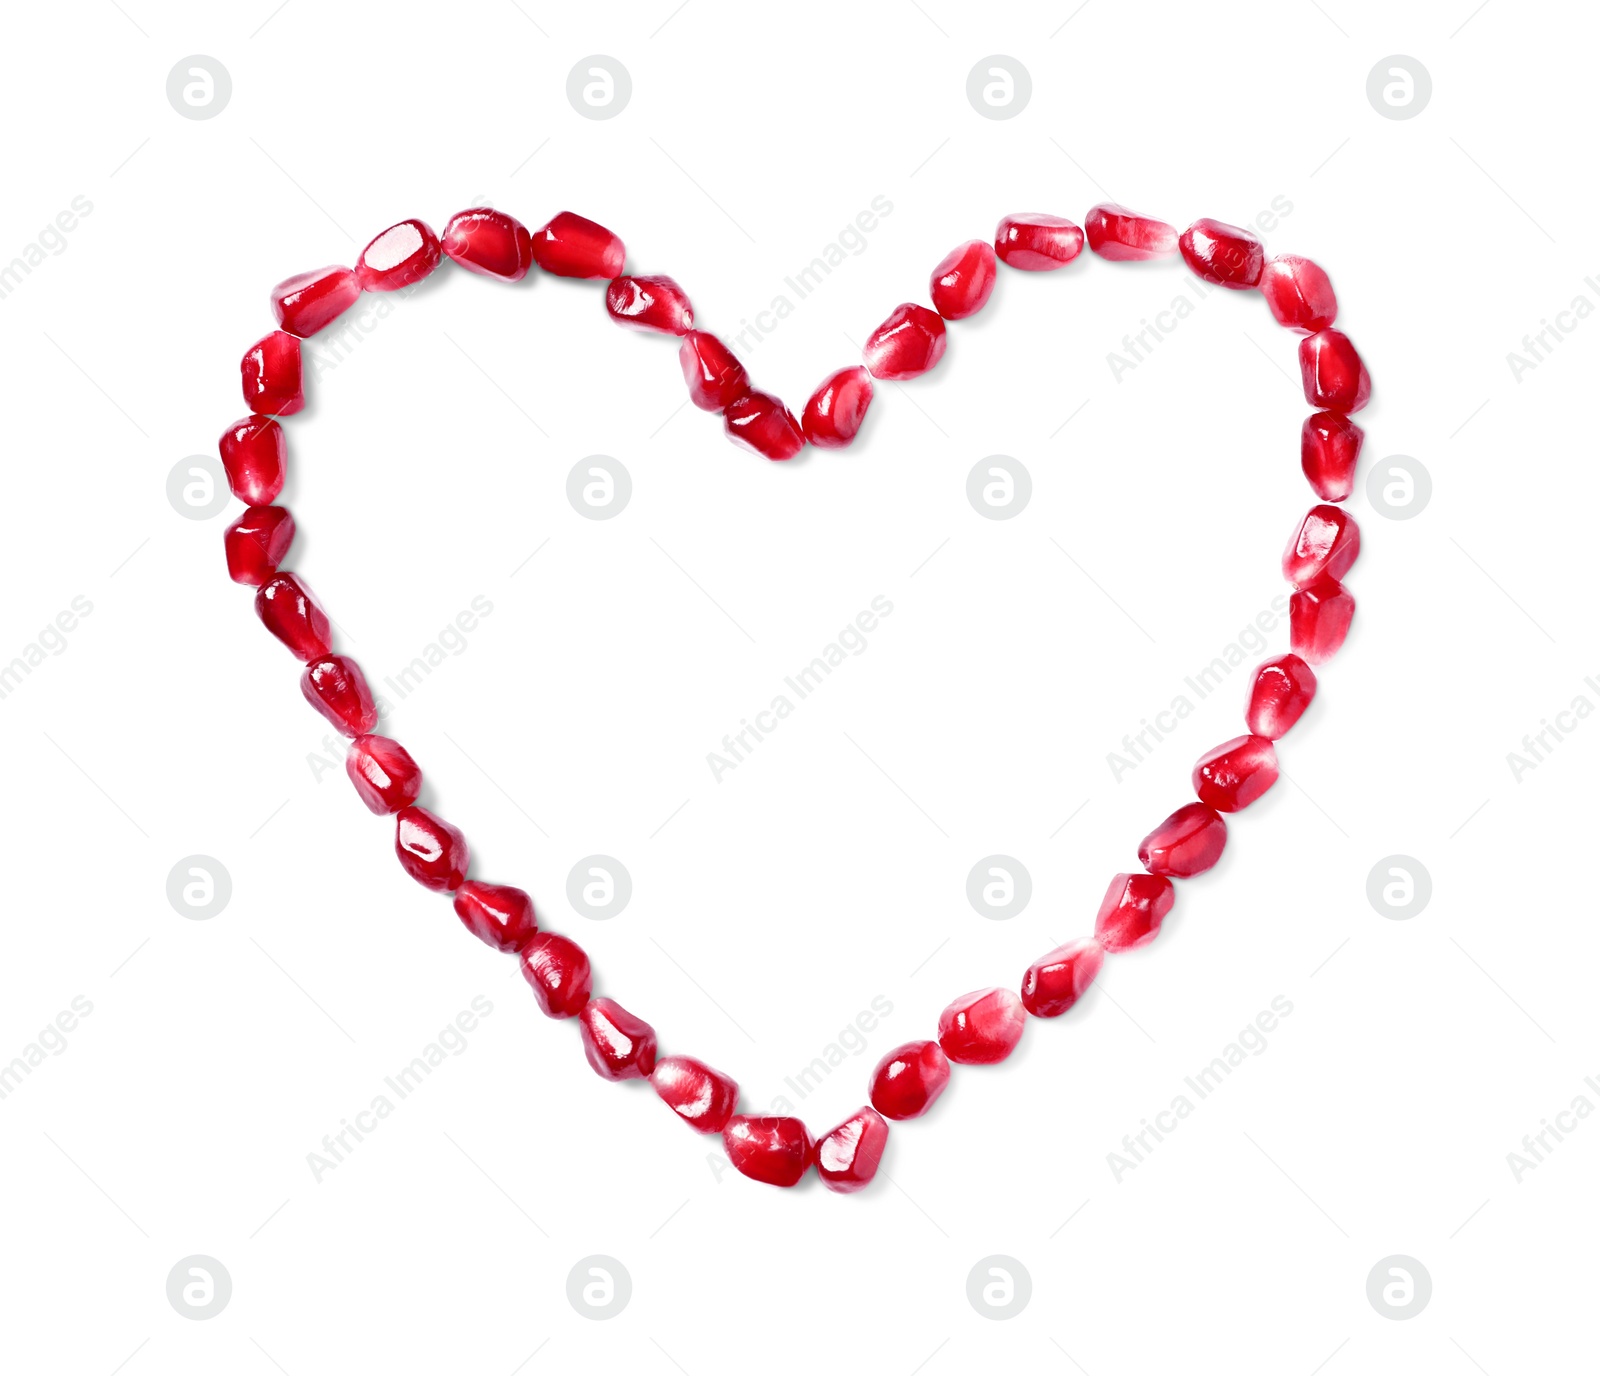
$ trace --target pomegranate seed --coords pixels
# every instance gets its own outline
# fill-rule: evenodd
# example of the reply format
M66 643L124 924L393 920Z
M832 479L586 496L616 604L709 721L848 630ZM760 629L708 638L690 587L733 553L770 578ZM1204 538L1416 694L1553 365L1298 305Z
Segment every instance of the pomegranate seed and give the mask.
M253 506L270 505L281 492L286 476L286 443L284 431L277 421L267 416L252 415L231 425L219 439L219 452L233 496Z
M488 945L502 952L518 952L538 930L532 898L520 888L469 880L458 889L453 903L454 910L466 929Z
M1275 742L1293 727L1313 700L1317 687L1316 674L1299 655L1288 653L1265 661L1257 668L1250 692L1246 712L1246 723L1251 734Z
M271 306L279 326L289 334L302 338L318 333L356 302L362 291L354 270L340 266L330 266L289 277L272 289Z
M943 258L934 270L930 280L930 296L935 310L946 320L964 319L978 312L987 302L994 288L996 277L996 254L987 242L973 240L955 248Z
M1316 494L1327 502L1342 502L1350 496L1354 485L1354 476L1364 437L1364 431L1346 416L1337 412L1322 410L1314 413L1304 421L1301 436L1302 470Z
M421 220L409 219L392 226L375 237L365 248L357 261L356 274L362 288L371 292L399 290L423 279L437 267L442 255L441 245L431 228Z
M589 1001L592 980L590 962L585 952L568 938L549 932L538 932L525 943L520 953L521 970L544 1013L551 1018L567 1018L577 1016Z
M274 575L292 543L295 532L294 518L286 508L275 506L251 506L225 529L225 555L230 576L235 582L257 588Z
M1358 557L1360 548L1360 531L1353 518L1341 507L1320 504L1309 511L1292 537L1283 556L1284 577L1299 589L1325 577L1337 580L1343 578Z
M761 391L748 391L730 403L724 413L725 430L729 438L742 447L771 460L789 460L804 447L805 440L798 422L777 397Z
M936 1041L911 1041L890 1051L878 1062L869 1085L872 1106L887 1118L901 1120L920 1116L928 1111L948 1085L950 1073L948 1057Z
M1232 813L1250 805L1271 788L1278 778L1277 760L1272 741L1261 736L1245 735L1230 740L1204 754L1194 767L1192 782L1199 800L1219 812Z
M278 573L271 577L258 589L255 601L256 613L263 623L300 661L307 662L329 654L331 649L330 625L328 617L308 587L293 573Z
M1283 255L1267 260L1261 275L1260 289L1274 318L1282 325L1304 333L1314 333L1331 325L1337 316L1337 300L1326 272L1309 259L1293 255Z
M1086 218L1087 241L1092 252L1112 261L1141 261L1169 257L1178 251L1178 235L1174 226L1114 204L1104 203L1091 208Z
M603 1078L614 1081L649 1077L656 1065L657 1039L652 1027L609 998L593 998L580 1014L580 1028L586 1057L591 1067Z
M827 1188L840 1193L853 1193L871 1182L875 1176L888 1140L889 1128L883 1117L872 1108L864 1106L817 1141L815 1154L818 1174Z
M300 340L279 329L267 335L250 347L242 357L240 366L242 390L247 406L256 414L270 416L293 415L304 408L304 399Z
M532 234L532 255L542 270L556 276L587 279L601 278L610 279L621 275L626 255L624 243L619 237L599 224L571 212L560 212Z
M1121 873L1114 876L1105 894L1096 918L1095 939L1107 952L1118 952L1138 948L1151 942L1158 933L1162 922L1175 903L1175 891L1171 880L1163 875L1147 873Z
M792 1187L804 1176L814 1157L814 1144L803 1122L793 1117L733 1115L723 1130L724 1148L736 1169L749 1178L779 1187Z
M362 671L354 660L342 655L329 655L310 662L301 675L302 694L336 729L353 738L371 732L377 724L378 715L372 695Z
M1313 406L1345 413L1355 412L1367 405L1371 389L1370 377L1355 347L1346 335L1336 329L1326 328L1302 338L1299 348L1299 358L1306 401Z
M1335 654L1345 641L1355 610L1355 599L1339 582L1328 577L1295 592L1290 601L1291 646L1293 650L1311 665L1322 665Z
M1179 249L1186 263L1203 280L1237 290L1255 287L1263 277L1264 247L1260 238L1250 231L1209 218L1203 218L1193 223L1179 238Z
M346 755L346 771L358 795L371 812L378 815L392 814L414 803L421 792L422 772L407 750L396 741L379 735L364 734L354 739Z
M685 1056L669 1056L659 1059L649 1079L658 1096L685 1122L697 1131L704 1133L721 1133L737 1105L738 1085L732 1078L694 1058Z
M935 312L917 304L905 303L896 308L870 336L863 350L865 363L873 377L885 380L905 380L917 377L929 371L943 355L947 341L944 320Z
M608 283L605 298L606 310L613 320L626 327L678 336L686 334L693 327L694 315L692 306L684 290L670 276L620 276Z
M1094 939L1079 939L1056 948L1030 965L1023 976L1021 998L1026 1011L1037 1017L1056 1017L1072 1008L1092 983L1102 967L1105 952Z
M703 410L719 413L750 388L748 372L722 341L715 336L701 331L689 331L684 337L679 354L681 368L693 403Z
M1227 836L1226 823L1216 811L1202 803L1192 803L1181 807L1161 822L1139 845L1138 859L1151 874L1170 877L1191 877L1209 870L1219 861L1225 847Z
M989 988L960 996L945 1008L939 1017L939 1045L950 1060L960 1064L992 1064L1005 1060L1021 1039L1025 1021L1023 1005L1017 994L1007 989Z
M994 243L995 252L1009 267L1025 271L1048 271L1061 268L1080 255L1084 242L1084 231L1069 219L1038 213L1020 213L1006 216L997 226Z
M443 253L466 270L507 282L516 282L525 277L532 265L531 237L527 227L511 216L491 208L484 207L465 210L453 216L446 226L439 245Z
M841 448L849 445L857 435L874 395L871 376L866 368L858 365L838 370L825 379L807 402L802 418L802 430L806 440L814 446L822 448Z
M470 852L462 831L423 808L413 805L397 813L395 850L402 867L419 884L436 891L449 891L461 887L470 861Z

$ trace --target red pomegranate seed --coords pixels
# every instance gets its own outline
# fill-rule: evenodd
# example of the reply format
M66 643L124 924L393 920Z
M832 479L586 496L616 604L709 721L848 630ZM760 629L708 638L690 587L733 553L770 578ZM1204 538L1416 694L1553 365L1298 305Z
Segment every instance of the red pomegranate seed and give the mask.
M1181 807L1165 819L1139 843L1138 859L1151 874L1170 877L1191 877L1209 870L1218 862L1225 848L1227 836L1226 823L1216 811L1202 803L1192 803Z
M504 212L481 206L459 212L446 225L439 244L443 253L466 270L507 282L517 282L526 276L533 263L530 232L522 223Z
M1274 741L1280 738L1294 726L1314 699L1318 683L1314 671L1297 654L1289 653L1265 661L1257 668L1250 692L1246 712L1246 723L1251 734Z
M935 268L930 279L930 296L935 310L946 320L964 319L978 312L987 302L994 288L996 277L996 257L994 249L986 242L973 240L959 246L946 255Z
M591 1067L603 1078L614 1081L649 1077L656 1065L657 1039L652 1027L609 998L593 998L580 1014L580 1028L586 1057Z
M1102 203L1092 208L1086 218L1085 226L1089 248L1106 259L1116 261L1141 261L1169 257L1178 251L1178 233L1172 225L1110 203Z
M538 932L525 943L520 953L520 967L543 1012L551 1018L570 1018L578 1015L589 1001L592 979L590 962L585 952L568 938L549 932Z
M738 1085L732 1078L694 1058L685 1056L668 1056L658 1060L649 1079L658 1096L688 1125L701 1133L721 1133L737 1105Z
M316 334L346 311L360 297L361 287L354 270L341 266L331 266L291 276L272 289L271 307L280 327L289 334L302 338Z
M857 365L838 370L825 379L807 402L802 417L802 429L805 439L814 446L821 448L841 448L849 445L857 435L874 395L871 375L865 367Z
M259 340L244 353L240 366L242 390L247 406L259 416L284 416L297 413L304 408L303 381L300 340L284 331L277 330Z
M1326 272L1309 259L1293 255L1283 255L1268 260L1262 270L1260 289L1274 318L1282 325L1308 334L1330 326L1337 317L1337 300Z
M469 880L458 889L453 903L454 910L466 929L488 945L502 952L518 952L538 930L532 898L520 888Z
M358 795L371 812L378 815L392 814L414 803L421 792L422 772L408 751L396 741L379 735L365 734L354 739L346 754L346 771Z
M760 391L748 391L730 403L724 413L725 430L729 438L742 447L771 460L789 460L804 447L805 441L799 424L778 397Z
M1096 940L1089 938L1072 941L1056 948L1037 960L1024 973L1021 988L1021 1000L1027 1012L1038 1017L1056 1017L1072 1008L1093 982L1102 967L1105 952Z
M1354 476L1364 437L1364 431L1346 416L1337 412L1322 410L1314 413L1303 423L1301 439L1302 470L1317 496L1328 502L1342 502L1350 496L1354 485Z
M336 729L353 738L371 732L377 724L378 715L372 695L363 673L354 660L342 655L329 655L309 662L301 675L302 694Z
M1009 267L1025 271L1048 271L1061 268L1080 255L1084 242L1083 230L1068 219L1040 213L1020 213L1006 216L997 226L994 243L995 252Z
M331 649L330 622L324 610L306 585L293 573L278 573L271 577L258 589L255 601L256 613L263 623L300 661L307 662L329 654Z
M816 1169L826 1188L841 1193L854 1193L869 1184L877 1172L889 1135L888 1123L873 1108L864 1107L816 1141Z
M364 249L357 262L356 274L362 288L367 291L395 291L411 285L429 275L441 261L442 249L437 237L426 223L417 219L409 219L392 226L379 234Z
M1254 287L1261 281L1265 254L1262 242L1253 232L1214 219L1203 218L1193 223L1179 238L1179 249L1186 263L1202 279L1231 289L1240 290Z
M748 372L721 340L709 333L691 330L684 337L679 353L680 365L693 402L701 409L718 414L750 388Z
M587 279L611 279L621 274L626 256L624 243L619 237L599 224L571 212L560 212L532 234L532 255L542 270L556 276Z
M463 881L470 861L470 851L462 831L427 810L414 805L401 810L396 817L396 854L406 872L421 885L436 891L449 891L459 888Z
M939 1017L939 1045L950 1060L959 1064L993 1064L1007 1059L1021 1039L1026 1018L1021 1000L1011 989L989 988L960 996L945 1008Z
M249 586L258 587L272 577L291 546L296 531L292 514L285 508L276 506L251 506L225 529L225 555L230 576L234 581Z
M792 1187L800 1181L813 1160L814 1144L802 1120L791 1117L733 1115L722 1132L724 1147L734 1167L742 1174L759 1182L781 1187Z
M1250 805L1271 788L1279 776L1275 750L1270 740L1257 735L1245 735L1230 740L1214 748L1200 758L1193 770L1192 782L1199 800L1219 812L1232 813Z
M1370 376L1350 339L1337 329L1325 328L1302 339L1299 348L1299 358L1306 401L1313 406L1345 413L1355 412L1366 406L1371 390Z
M947 1086L950 1074L948 1058L937 1042L924 1040L906 1043L888 1052L877 1064L870 1083L870 1099L873 1107L887 1118L901 1120L920 1116L928 1111Z
M1294 593L1290 601L1291 645L1293 650L1311 665L1320 665L1330 659L1344 643L1355 611L1355 599L1339 582L1328 577Z
M253 506L270 505L282 491L286 473L286 444L284 431L277 421L267 416L252 415L231 425L219 439L219 452L233 496Z
M670 276L623 276L613 279L607 286L605 301L607 312L615 322L626 327L678 336L684 335L693 327L694 315L691 303L685 292Z
M869 336L863 351L865 364L873 377L885 380L908 380L928 372L942 357L947 343L945 322L938 314L920 305L903 302Z
M1165 917L1175 903L1175 891L1171 880L1163 875L1147 873L1120 873L1115 876L1109 885L1097 915L1095 933L1096 940L1107 952L1119 952L1144 946L1155 938Z
M1309 511L1291 538L1283 557L1284 577L1299 589L1323 578L1342 579L1357 559L1360 549L1360 531L1353 518L1342 508L1330 505L1318 505Z

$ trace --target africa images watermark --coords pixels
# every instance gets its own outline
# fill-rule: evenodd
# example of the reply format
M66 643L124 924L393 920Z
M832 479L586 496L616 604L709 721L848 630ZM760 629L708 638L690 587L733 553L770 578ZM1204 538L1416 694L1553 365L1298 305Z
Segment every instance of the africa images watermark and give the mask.
M1574 1096L1568 1107L1555 1113L1553 1123L1549 1117L1541 1118L1541 1129L1522 1138L1520 1151L1507 1152L1506 1160L1515 1181L1520 1185L1524 1176L1546 1162L1549 1155L1595 1111L1595 1103L1587 1094L1580 1092ZM1583 1080L1584 1087L1600 1098L1600 1080L1591 1074Z
M1550 757L1551 753L1595 711L1595 701L1589 693L1600 699L1600 682L1593 676L1584 678L1583 687L1589 691L1576 694L1566 708L1555 711L1551 717L1541 717L1541 729L1523 736L1520 749L1507 752L1506 760L1514 781L1520 784L1526 774L1535 770Z
M0 300L9 297L34 270L41 267L50 257L61 256L69 246L67 235L79 227L81 220L92 213L95 205L85 196L79 193L9 262L0 267Z
M60 657L69 647L67 636L78 629L82 619L88 617L95 608L88 598L80 594L72 598L68 606L62 610L35 635L9 663L0 663L0 700L14 694L24 681L50 657Z
M47 1056L54 1057L62 1055L69 1048L68 1035L76 1031L81 1021L93 1013L95 1005L85 996L80 994L71 999L69 1007L62 1010L48 1023L8 1063L0 1064L0 1101L10 1097L38 1068L46 1063Z
M1534 371L1553 356L1556 350L1596 309L1595 303L1586 292L1579 292L1565 309L1556 311L1553 318L1541 318L1541 330L1523 336L1520 350L1509 350L1506 360L1514 380L1520 385L1525 374ZM1584 279L1583 286L1600 298L1600 282L1591 276Z

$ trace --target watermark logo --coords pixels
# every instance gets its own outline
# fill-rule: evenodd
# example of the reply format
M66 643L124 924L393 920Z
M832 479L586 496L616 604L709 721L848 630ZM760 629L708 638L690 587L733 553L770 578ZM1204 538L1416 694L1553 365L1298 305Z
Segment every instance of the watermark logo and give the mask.
M204 1321L221 1313L231 1300L232 1286L231 1277L225 1266L215 1258L201 1254L196 1254L178 1261L169 1272L166 1283L167 1297L174 1310L187 1319Z
M567 78L566 91L569 102L579 115L589 120L608 120L622 113L631 98L632 86L630 74L621 62L607 55L595 54L582 59L573 66Z
M224 468L216 457L207 455L192 455L178 461L169 472L166 483L166 492L169 503L179 515L191 520L207 520L219 514L230 499Z
M1377 113L1390 120L1408 120L1422 113L1431 98L1432 87L1431 76L1423 64L1413 57L1396 54L1384 58L1374 65L1367 78L1366 91L1369 102Z
M1369 1273L1366 1285L1368 1299L1375 1311L1387 1319L1402 1320L1413 1318L1425 1309L1431 1298L1432 1286L1431 1277L1425 1266L1415 1258L1402 1254L1395 1254L1378 1261Z
M632 893L631 875L621 861L603 854L595 854L578 861L569 872L566 889L569 902L577 913L593 920L608 920L617 916L626 908Z
M630 1302L632 1290L631 1277L627 1269L618 1259L602 1254L595 1254L579 1260L571 1269L566 1280L566 1291L569 1302L580 1316L593 1320L611 1319L621 1313Z
M1379 915L1392 920L1407 920L1419 915L1427 906L1431 898L1431 877L1425 866L1413 857L1397 854L1383 858L1375 864L1368 876L1366 890L1369 903Z
M992 520L1008 520L1020 514L1028 505L1032 493L1031 475L1020 461L1005 455L992 455L978 461L969 472L966 485L968 500L979 515Z
M608 520L620 514L628 505L632 492L631 475L620 461L605 455L592 455L578 461L569 472L566 484L567 497L574 510L587 519L598 521Z
M988 120L1003 120L1013 118L1025 109L1031 98L1032 85L1030 73L1021 62L1007 55L993 54L977 62L969 73L966 85L967 98L976 112Z
M199 853L182 858L169 871L166 883L168 902L179 916L196 921L212 919L223 911L231 898L231 877L225 866L214 858Z
M1366 494L1371 505L1377 513L1391 520L1409 520L1421 514L1431 499L1432 488L1431 477L1425 466L1417 459L1404 455L1391 455L1376 462L1369 471L1366 483Z
M213 57L197 54L182 59L174 65L167 77L166 92L169 103L179 115L192 120L208 120L222 113L230 101L232 89L231 76L223 64Z
M1031 897L1031 875L1021 861L1003 854L994 854L975 863L967 878L966 890L969 903L980 916L990 920L1007 920L1018 916L1026 907Z
M973 1267L967 1277L966 1290L969 1301L975 1311L985 1318L993 1320L1007 1320L1015 1317L1025 1309L1031 1298L1032 1286L1030 1273L1019 1260L1001 1253L981 1258Z

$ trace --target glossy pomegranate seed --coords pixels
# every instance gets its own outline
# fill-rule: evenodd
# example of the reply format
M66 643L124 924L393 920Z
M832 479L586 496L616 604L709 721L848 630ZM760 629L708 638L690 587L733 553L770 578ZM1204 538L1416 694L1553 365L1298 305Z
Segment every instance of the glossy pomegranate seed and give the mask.
M465 210L453 216L446 225L439 244L443 253L466 270L507 282L516 282L525 277L532 265L531 236L527 228L512 216L491 208L482 207Z
M324 610L306 585L293 573L278 573L271 577L258 589L255 601L256 613L263 623L300 661L307 662L329 654L331 649L330 622Z
M994 249L986 242L973 240L959 246L948 253L935 268L930 279L930 296L935 310L946 320L964 319L978 312L988 301L996 282L996 257Z
M1222 855L1227 839L1226 823L1216 811L1202 803L1191 803L1180 808L1165 819L1139 843L1138 859L1151 874L1172 877L1191 877L1212 868Z
M1270 740L1257 735L1245 735L1230 740L1204 754L1193 769L1192 782L1199 800L1222 814L1236 812L1251 804L1271 788L1278 778L1278 766L1274 747Z
M929 1110L948 1085L950 1073L949 1060L937 1041L920 1040L906 1043L890 1051L878 1062L871 1079L869 1096L873 1107L887 1118L901 1120L920 1116Z
M874 395L871 376L865 367L857 365L838 370L825 379L807 402L802 418L802 431L807 441L818 448L840 448L849 445L857 435Z
M685 1056L668 1056L658 1060L649 1079L658 1096L685 1122L697 1131L705 1133L721 1133L737 1105L738 1085L732 1078L694 1058Z
M1350 496L1354 485L1354 476L1364 437L1364 431L1348 417L1338 412L1323 410L1312 414L1303 424L1301 438L1302 470L1317 496L1328 502L1342 502Z
M238 583L258 587L272 577L291 546L295 532L294 518L286 508L275 506L251 506L227 527L225 533L225 554L230 577Z
M396 741L379 735L363 734L353 740L346 754L346 771L358 795L371 812L378 815L392 814L414 803L419 795L422 784L422 772L408 751Z
M363 673L354 660L342 655L329 655L309 662L302 674L301 686L304 696L336 729L353 738L371 732L377 724L378 715L372 695Z
M1307 586L1324 577L1341 580L1358 557L1360 548L1360 531L1353 518L1342 508L1330 505L1321 505L1311 508L1291 538L1283 556L1284 577L1298 588Z
M723 1143L730 1160L740 1173L759 1182L781 1187L791 1187L800 1181L813 1160L814 1144L801 1119L789 1117L733 1115L723 1129Z
M1073 941L1056 948L1030 965L1024 974L1021 987L1021 1000L1027 1012L1038 1017L1055 1017L1067 1012L1087 990L1101 969L1105 952L1097 941L1090 938Z
M253 506L270 505L282 490L286 473L286 443L284 431L277 421L267 416L252 415L231 425L219 439L219 452L233 496Z
M1320 331L1333 323L1337 314L1337 300L1326 272L1309 259L1293 255L1282 255L1268 260L1264 266L1259 286L1275 319L1282 325L1306 333Z
M1106 259L1116 261L1140 261L1169 257L1178 251L1178 233L1172 225L1110 203L1103 203L1092 208L1086 218L1085 226L1089 248Z
M905 380L917 377L929 371L943 355L947 342L945 321L935 312L917 304L905 303L896 308L869 337L863 351L865 363L872 376L885 380Z
M425 222L410 218L388 228L373 239L364 249L357 262L356 273L362 289L373 292L398 290L418 282L432 272L441 261L442 251L438 238Z
M1108 887L1097 915L1095 933L1096 940L1108 953L1134 949L1150 943L1158 933L1162 922L1175 903L1175 889L1170 879L1161 875L1146 873L1122 873L1115 876Z
M538 932L525 943L520 954L521 969L543 1012L551 1018L567 1018L577 1016L589 1001L592 983L590 962L585 952L568 938L549 932Z
M557 276L588 279L597 278L611 279L621 274L626 256L624 243L619 237L599 224L570 212L560 212L532 234L532 251L534 259L544 271Z
M999 258L1010 267L1025 271L1048 271L1061 268L1080 255L1084 242L1084 231L1069 219L1038 213L1020 213L1007 216L998 223L993 246Z
M397 813L395 850L402 866L411 877L423 886L436 891L449 891L459 888L463 881L470 861L470 851L462 831L427 810L413 805Z
M603 1078L614 1081L649 1077L656 1065L657 1039L652 1027L609 998L593 998L580 1014L580 1028L586 1057L591 1067Z
M938 1018L939 1045L950 1060L960 1064L992 1064L1007 1059L1020 1040L1025 1022L1023 1005L1017 994L1008 989L990 988L962 995L947 1006Z
M1255 287L1261 281L1265 256L1262 241L1252 232L1214 219L1202 218L1188 227L1179 238L1179 249L1186 263L1203 280L1237 290Z
M1246 723L1251 734L1275 741L1288 732L1297 722L1314 699L1317 687L1316 674L1301 657L1290 652L1265 661L1257 668L1251 687L1246 712Z
M752 452L772 460L789 460L804 447L805 440L799 424L780 399L762 391L748 391L730 403L724 413L725 431L731 440Z
M883 1117L871 1107L864 1107L817 1140L815 1151L817 1171L827 1188L840 1193L852 1193L868 1185L875 1176L888 1140L889 1128Z
M304 408L304 400L300 340L279 329L264 337L249 348L242 357L240 366L242 390L247 405L256 415L283 416L295 414Z
M619 276L608 284L605 295L606 310L613 320L626 327L678 336L684 335L693 327L694 315L691 303L685 292L670 276Z
M681 368L694 404L704 410L718 414L749 389L749 373L717 336L699 331L690 331L684 337L679 354Z
M1355 412L1365 406L1370 396L1371 386L1369 375L1358 353L1349 338L1337 329L1325 328L1302 339L1299 348L1299 360L1306 399L1311 406L1347 413Z
M453 904L454 910L466 929L488 945L502 952L518 952L538 930L532 898L520 888L469 880L457 890Z
M271 307L280 327L289 334L302 338L316 334L337 318L360 298L361 288L354 270L341 266L331 266L291 276L272 289Z
M1324 579L1294 593L1290 599L1291 648L1311 665L1320 665L1330 659L1344 643L1355 611L1355 599L1340 583L1332 579Z

